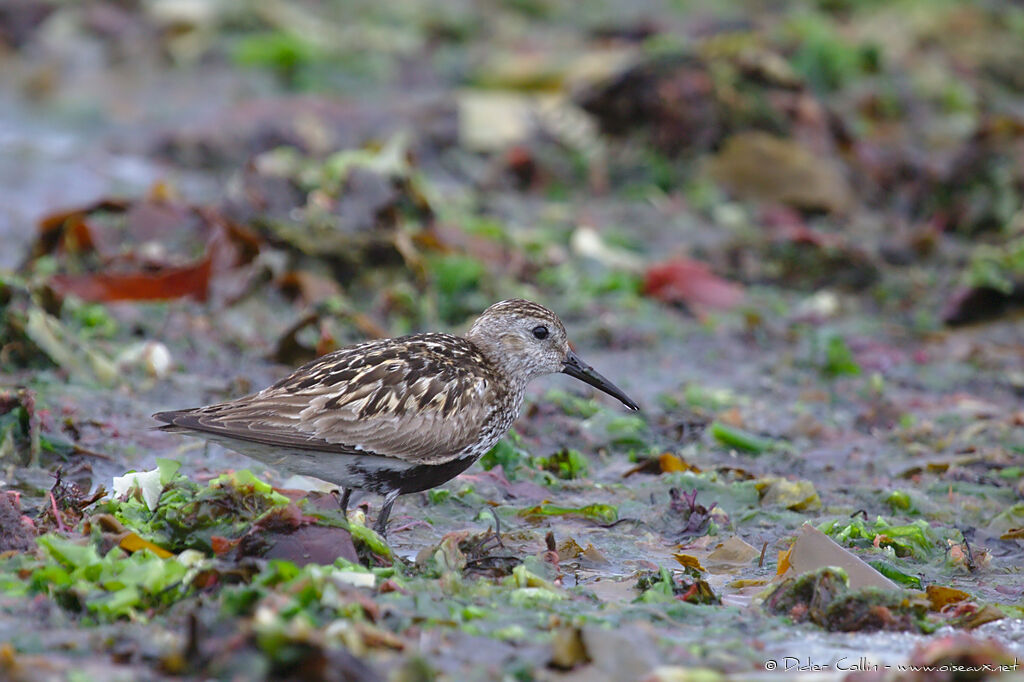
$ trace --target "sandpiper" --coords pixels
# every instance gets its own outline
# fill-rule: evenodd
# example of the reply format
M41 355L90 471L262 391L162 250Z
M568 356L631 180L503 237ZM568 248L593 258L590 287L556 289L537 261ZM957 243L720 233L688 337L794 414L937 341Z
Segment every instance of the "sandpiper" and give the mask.
M579 358L570 347L563 324L551 310L527 300L513 299L493 304L477 318L465 336L431 333L365 342L326 354L258 393L210 406L156 413L153 417L166 423L161 429L203 437L287 472L315 477L342 487L342 510L346 509L352 489L368 490L386 497L374 528L383 535L396 496L434 488L463 472L507 433L520 411L528 381L548 373L564 372L612 395L633 411L639 406L620 389Z

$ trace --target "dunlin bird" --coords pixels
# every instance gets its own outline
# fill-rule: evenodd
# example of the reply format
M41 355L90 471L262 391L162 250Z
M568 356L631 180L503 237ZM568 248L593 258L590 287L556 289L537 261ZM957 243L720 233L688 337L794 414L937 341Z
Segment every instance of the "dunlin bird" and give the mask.
M287 472L319 478L342 487L342 509L346 508L352 488L372 491L385 497L375 528L382 535L397 495L432 489L460 474L505 435L519 414L528 381L548 373L565 372L613 396L634 411L639 406L612 383L579 358L570 347L563 324L553 312L534 302L515 299L495 303L478 317L465 336L431 333L361 343L325 355L258 393L227 402L197 408L156 413L153 417L168 424L161 429L200 436Z

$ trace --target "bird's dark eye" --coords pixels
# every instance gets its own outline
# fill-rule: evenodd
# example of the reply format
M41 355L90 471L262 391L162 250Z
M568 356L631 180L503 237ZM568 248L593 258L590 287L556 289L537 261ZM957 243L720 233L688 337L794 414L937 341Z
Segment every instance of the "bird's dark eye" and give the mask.
M547 327L543 325L540 325L534 328L533 328L532 332L536 339L542 340L548 337L549 331Z

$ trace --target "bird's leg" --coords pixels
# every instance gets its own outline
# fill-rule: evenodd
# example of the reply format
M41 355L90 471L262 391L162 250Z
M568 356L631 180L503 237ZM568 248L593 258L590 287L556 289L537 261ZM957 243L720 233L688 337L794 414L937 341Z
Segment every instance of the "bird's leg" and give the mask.
M347 509L350 499L352 493L352 489L343 487L341 490L341 494L339 502L341 511L342 511L343 515L347 517Z
M384 503L378 516L377 521L374 527L375 532L384 537L386 536L386 529L388 518L395 501L399 494L399 489L389 491L385 497Z

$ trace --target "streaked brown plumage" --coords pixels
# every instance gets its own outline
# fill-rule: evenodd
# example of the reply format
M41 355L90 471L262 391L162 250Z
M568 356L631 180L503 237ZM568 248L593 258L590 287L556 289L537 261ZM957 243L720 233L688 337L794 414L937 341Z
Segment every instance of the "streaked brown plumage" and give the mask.
M344 507L352 488L369 490L386 496L376 527L382 534L396 496L435 487L464 471L506 433L520 412L526 385L535 377L554 372L566 372L618 398L631 410L639 407L619 389L579 359L569 347L564 327L553 312L535 303L514 298L494 304L479 317L464 337L445 334L423 334L368 342L341 349L313 361L263 391L228 402L198 408L157 413L153 417L168 424L163 429L202 437L286 471L316 477L342 486Z

